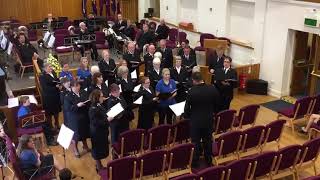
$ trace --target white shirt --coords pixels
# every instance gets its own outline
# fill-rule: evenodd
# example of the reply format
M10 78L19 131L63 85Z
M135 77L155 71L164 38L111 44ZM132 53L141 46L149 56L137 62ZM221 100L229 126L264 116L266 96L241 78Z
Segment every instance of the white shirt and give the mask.
M227 74L227 72L228 72L230 68L224 68L225 74Z
M180 67L176 67L176 69L178 73L179 74L180 74L181 66Z
M158 69L159 70L155 69L153 69L157 72L158 76L160 74L160 70Z
M150 89L148 88L143 88L146 90L151 94L152 94Z

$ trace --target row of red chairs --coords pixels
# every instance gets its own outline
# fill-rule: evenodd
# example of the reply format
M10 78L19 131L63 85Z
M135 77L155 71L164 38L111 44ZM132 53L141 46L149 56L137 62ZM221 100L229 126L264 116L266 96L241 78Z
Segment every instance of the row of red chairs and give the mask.
M243 126L248 125L254 126L256 121L257 116L259 112L260 106L255 104L254 104L242 107L239 111L239 115L237 117L236 115L237 111L232 109L222 111L216 114L215 121L215 126L214 135L216 136L220 134L236 128L240 128L240 130Z
M286 118L286 119L289 123L292 129L292 133L294 133L295 132L294 125L298 119L302 119L312 114L318 114L320 111L320 94L317 95L312 97L310 96L304 97L297 100L294 105L288 108L280 110L278 113L278 119L281 118ZM318 129L319 131L320 129L320 125ZM317 129L317 127L313 127L316 129Z
M130 155L135 155L140 154L145 152L143 151L148 151L158 149L165 149L170 147L170 145L183 142L189 140L190 136L189 132L190 124L189 120L183 120L172 126L170 125L162 125L152 128L148 130L141 129L137 129L129 130L120 134L118 142L112 145L112 149L114 153L114 158L124 157Z
M290 175L294 175L294 179L299 177L299 172L310 166L310 165L314 167L315 174L317 173L315 163L318 157L320 144L320 138L306 142L302 145L291 145L283 148L278 151L270 151L251 156L229 163L225 166L221 166L211 167L202 171L196 175L195 174L177 178L174 180L187 180L191 179L195 180L199 178L204 180L208 179L220 179L231 180L235 179L240 180L246 180L266 176L271 179L275 179Z
M315 163L318 157L320 145L320 138L319 138L308 141L302 145L291 145L283 148L277 151L269 151L245 157L245 158L228 163L224 166L221 165L207 168L193 174L190 167L194 148L192 144L185 144L177 146L168 151L160 150L151 151L139 157L127 157L115 160L109 162L106 169L103 170L99 173L103 180L111 179L115 180L126 179L135 179L153 175L163 176L165 180L176 176L175 180L209 180L213 179L228 180L247 180L264 177L266 176L271 179L274 179L290 175L293 175L295 178L299 176L299 172L310 166L313 166L315 174L317 173ZM168 162L167 156L169 156L169 160Z
M276 120L264 126L261 125L249 128L243 131L233 131L226 133L222 134L222 135L215 139L215 141L212 146L212 154L214 158L215 164L218 165L221 161L225 161L228 155L232 154L232 155L236 154L235 159L240 159L240 153L246 154L250 149L257 149L261 153L263 149L267 143L276 141L279 150L280 146L280 142L282 131L286 120Z

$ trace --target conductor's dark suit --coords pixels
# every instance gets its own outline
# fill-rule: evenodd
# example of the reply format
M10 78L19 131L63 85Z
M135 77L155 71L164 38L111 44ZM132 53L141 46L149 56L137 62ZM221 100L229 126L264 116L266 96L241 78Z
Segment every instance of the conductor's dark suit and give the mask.
M225 55L223 55L220 57L218 57L217 53L213 53L208 56L209 66L209 72L212 68L214 71L212 78L212 83L214 82L215 78L214 74L217 74L214 72L218 70L219 69L220 69L224 67L223 63L224 64Z
M214 86L210 85L206 85L205 83L198 84L200 85L195 85L190 89L186 100L185 111L185 117L191 120L190 131L192 143L195 145L195 149L193 159L193 164L197 165L199 159L201 146L200 142L202 138L205 159L208 164L212 162L211 154L212 152L212 136L214 115L217 111L217 107L219 95L218 90Z
M221 95L221 105L222 105L220 110L224 110L229 109L231 101L233 98L233 89L237 87L238 83L237 82L237 73L234 69L230 68L227 71L223 68L219 68L221 69L217 69L215 77L215 84L219 91ZM225 81L226 79L229 84L224 85L222 82ZM230 81L230 80L234 80L235 81Z
M179 73L177 67L174 67L170 69L170 72L171 78L175 80L177 85L177 96L175 98L177 102L180 102L185 101L187 93L186 94L187 88L187 83L189 80L189 73L187 71L184 67L180 67L180 69Z
M164 68L172 68L173 66L173 57L172 50L169 48L167 48L163 49L159 48L158 47L157 52L160 52L162 55L161 67Z

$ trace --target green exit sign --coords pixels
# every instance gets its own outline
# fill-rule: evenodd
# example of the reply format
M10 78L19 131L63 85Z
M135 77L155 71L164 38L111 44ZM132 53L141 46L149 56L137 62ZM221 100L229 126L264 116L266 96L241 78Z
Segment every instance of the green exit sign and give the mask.
M317 27L317 20L316 19L306 18L305 17L304 24L307 26Z

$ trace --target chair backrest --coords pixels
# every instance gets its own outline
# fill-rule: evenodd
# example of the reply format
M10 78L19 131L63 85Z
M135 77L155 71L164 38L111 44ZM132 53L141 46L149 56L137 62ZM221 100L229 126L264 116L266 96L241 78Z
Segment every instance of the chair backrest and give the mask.
M141 180L143 176L155 175L157 174L161 175L164 175L166 166L167 158L167 151L163 150L155 150L144 154L138 158L138 167L140 167L140 178Z
M145 130L143 129L132 129L134 130L129 130L124 132L120 134L119 138L121 143L121 157L125 154L135 152L140 152L143 150L144 142Z
M181 45L181 42L185 42L187 38L187 36L186 32L179 32L179 41Z
M231 109L229 110L225 110L220 112L216 114L215 121L215 134L219 134L221 132L225 132L233 127L233 125L235 118L236 114L236 110Z
M265 143L268 142L275 141L281 138L282 131L285 123L286 123L286 120L276 120L270 123L265 126L265 130L266 134Z
M213 166L215 167L210 167L200 171L197 173L200 178L200 180L208 180L212 179L217 180L224 180L225 178L225 167L223 166Z
M313 97L313 102L311 110L311 114L319 114L320 112L320 94L317 95Z
M55 38L54 47L64 46L64 39L66 35L62 34L55 34Z
M168 152L169 156L170 154L168 171L170 173L172 169L181 169L190 168L191 170L191 166L193 155L194 149L194 145L190 143L186 144L177 145L170 150Z
M68 29L56 29L54 32L55 37L57 36L55 35L61 34L67 36L69 33Z
M179 121L178 123L174 125L174 142L181 142L190 138L190 121L188 120L181 120L183 121Z
M257 162L256 165L255 169L255 173L253 175L254 178L258 177L263 176L273 171L275 167L277 161L277 157L278 153L274 151L269 151L271 152L264 152L254 157L253 160Z
M179 176L172 179L173 180L198 180L199 179L198 175L194 174L184 174L186 175Z
M32 29L28 30L28 40L31 41L36 41L37 39L37 31L35 29Z
M136 165L137 159L134 157L127 157L119 159L118 159L111 161L107 164L107 169L101 171L107 171L107 178L105 179L119 180L129 179L133 179L133 177L136 177ZM104 179L106 178L102 178Z
M313 139L307 142L302 145L302 154L301 163L306 162L313 160L316 160L318 156L319 152L320 144L320 138L315 138L317 139Z
M312 99L311 97L307 96L308 97L304 97L297 100L294 106L294 119L298 118L302 118L303 116L307 114L312 105L311 103Z
M247 150L247 149L260 146L263 142L263 139L265 131L265 127L263 126L257 126L246 129L242 132L244 136L243 142L242 145L242 151Z
M155 30L157 28L157 24L155 22L151 21L149 23L149 27L154 27Z
M234 131L230 132L223 134L219 137L217 141L218 149L218 156L225 155L232 153L238 152L240 148L243 136L243 135L241 131Z
M278 158L275 170L276 172L279 170L283 170L296 165L298 162L300 158L301 154L301 148L303 148L299 145L292 145L285 147L279 150L278 153Z
M45 112L43 111L36 111L24 116L18 118L19 126L21 128L27 128L33 126L33 127L39 125L40 125L46 122Z
M251 173L252 175L252 170L251 170L253 166L252 167L253 163L252 160L248 158L243 158L245 159L242 159L232 162L225 166L225 167L227 171L227 179L234 180L232 179L241 180L245 180L249 179L250 175Z
M167 147L169 144L169 142L171 134L171 127L173 126L167 125L162 125L155 127L148 130L149 149L150 150L151 150L163 147Z
M179 30L175 28L171 28L169 31L169 40L172 41L176 41L177 39L178 31Z
M201 47L204 47L204 39L215 39L216 38L213 34L207 33L202 33L200 36L200 41Z
M256 120L257 114L258 116L258 111L260 107L259 105L253 104L255 105L250 105L243 107L240 109L238 118L239 118L239 125L240 129L243 125L253 124L254 125Z
M64 21L63 24L63 29L68 29L70 25L71 27L72 23L72 22L68 20L66 21Z
M96 37L96 44L105 44L105 33L100 31L96 31L95 33Z

